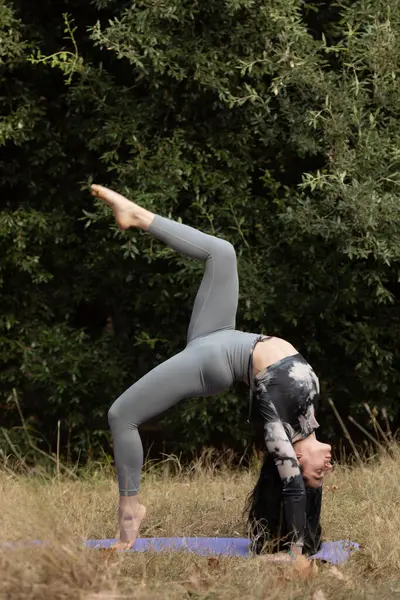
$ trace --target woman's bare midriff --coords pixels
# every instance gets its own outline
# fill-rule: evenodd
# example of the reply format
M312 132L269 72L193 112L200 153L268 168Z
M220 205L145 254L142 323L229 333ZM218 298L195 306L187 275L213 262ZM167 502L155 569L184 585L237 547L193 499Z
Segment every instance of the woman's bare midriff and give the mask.
M256 375L278 361L290 356L297 354L298 352L290 343L280 338L272 337L272 338L258 342L253 351L253 368L254 376Z

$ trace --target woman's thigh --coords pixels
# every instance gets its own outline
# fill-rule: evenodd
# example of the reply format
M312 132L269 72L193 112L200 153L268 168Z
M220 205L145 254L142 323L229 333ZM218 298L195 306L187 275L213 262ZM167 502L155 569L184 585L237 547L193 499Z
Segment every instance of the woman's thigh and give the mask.
M203 395L204 390L198 362L195 351L185 350L162 363L150 371L125 391L114 403L109 412L110 425L114 418L123 419L127 421L130 427L134 427L162 413L182 400L186 398Z

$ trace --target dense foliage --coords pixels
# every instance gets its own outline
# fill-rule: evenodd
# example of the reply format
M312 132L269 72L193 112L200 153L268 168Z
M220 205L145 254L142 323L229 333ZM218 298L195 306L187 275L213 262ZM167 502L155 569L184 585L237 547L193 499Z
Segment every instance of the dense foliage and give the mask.
M141 205L229 239L237 249L242 284L237 328L280 335L292 341L317 369L323 387L322 423L333 437L335 424L326 400L330 396L343 416L350 413L365 422L363 403L386 408L392 421L398 419L400 315L396 303L400 277L400 204L397 197L400 183L400 0L339 0L335 3L292 0L139 0L133 3L113 0L59 0L0 0L0 161L1 189L0 244L1 251L0 382L2 418L10 442L20 421L19 405L32 432L52 446L60 420L62 448L72 457L108 444L107 409L113 399L139 376L183 347L192 303L201 275L202 265L187 261L140 232L118 232L108 211L94 203L88 192L89 181L107 184L136 199ZM215 399L185 401L166 415L162 432L167 449L197 449L208 443L240 446L251 438L242 418L246 413L247 395L239 389Z

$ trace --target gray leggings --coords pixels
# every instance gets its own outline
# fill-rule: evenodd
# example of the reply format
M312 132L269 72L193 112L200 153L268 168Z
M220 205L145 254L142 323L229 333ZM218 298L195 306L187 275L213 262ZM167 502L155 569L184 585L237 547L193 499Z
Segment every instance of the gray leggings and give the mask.
M108 417L113 437L115 461L121 495L132 496L138 494L143 461L143 449L137 426L145 421L161 413L184 398L212 395L228 389L235 378L235 366L230 358L220 350L225 331L233 335L238 299L238 276L235 250L229 242L206 234L185 225L156 215L149 229L150 233L173 249L185 256L204 261L205 265L204 275L195 300L188 331L186 349L156 367L135 383L116 400L109 410ZM241 355L240 362L245 362Z

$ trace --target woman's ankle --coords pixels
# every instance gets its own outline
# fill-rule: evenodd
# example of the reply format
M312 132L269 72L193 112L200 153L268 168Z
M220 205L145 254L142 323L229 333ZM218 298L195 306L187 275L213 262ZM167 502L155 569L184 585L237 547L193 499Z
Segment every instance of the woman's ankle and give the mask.
M141 207L139 207L139 212L138 210L137 216L139 223L138 227L143 230L146 231L148 230L155 216L155 214Z
M136 495L132 495L130 496L126 495L121 495L119 499L119 505L120 509L130 508L134 508L138 507L140 503L139 501L139 497L136 493Z

